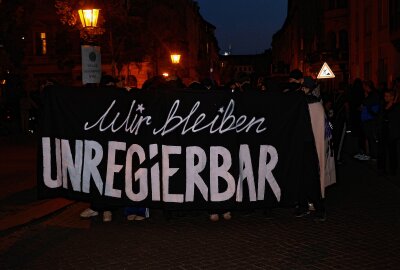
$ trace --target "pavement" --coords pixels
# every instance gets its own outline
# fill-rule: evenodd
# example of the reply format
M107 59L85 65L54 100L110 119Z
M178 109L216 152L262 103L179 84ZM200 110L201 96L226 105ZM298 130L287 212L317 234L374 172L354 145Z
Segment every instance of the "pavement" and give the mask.
M400 176L379 176L374 161L362 162L353 159L354 142L351 137L346 138L344 162L337 166L338 182L326 191L327 221L316 223L310 217L294 218L292 209L273 209L273 218L267 218L259 211L249 214L234 211L232 221L209 222L206 212L192 212L166 219L161 211L152 210L150 219L140 222L129 222L124 219L120 210L116 211L112 222L104 224L99 216L88 220L79 219L79 213L89 205L84 203L58 199L40 201L36 199L35 186L36 146L34 137L0 138L0 269L400 269Z
M2 231L20 226L31 222L53 213L73 203L72 201L61 198L46 200L38 200L36 194L36 171L37 139L33 136L14 135L13 136L0 138L0 148L1 152L0 161L0 231Z

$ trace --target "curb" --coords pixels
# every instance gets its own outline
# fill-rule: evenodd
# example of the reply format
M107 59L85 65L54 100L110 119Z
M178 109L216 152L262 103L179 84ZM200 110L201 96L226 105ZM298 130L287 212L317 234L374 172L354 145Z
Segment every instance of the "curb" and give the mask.
M75 201L73 201L61 198L53 199L39 201L25 205L21 210L16 213L11 214L4 217L0 219L0 231L7 230L18 226L25 225L33 221L37 220L75 203Z

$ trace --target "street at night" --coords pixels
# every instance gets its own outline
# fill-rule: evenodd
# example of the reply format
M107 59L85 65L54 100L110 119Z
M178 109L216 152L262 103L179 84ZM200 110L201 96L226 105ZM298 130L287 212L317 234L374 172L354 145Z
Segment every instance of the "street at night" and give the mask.
M37 218L21 225L17 220L0 234L0 269L7 269L398 269L400 245L400 186L399 177L383 177L378 175L373 163L356 161L350 155L352 137L347 136L344 164L338 166L338 183L327 190L327 221L315 222L310 217L299 218L293 217L293 208L273 209L272 218L266 218L260 210L250 214L234 211L232 221L209 222L206 211L190 212L184 217L175 215L169 221L160 210L150 211L150 220L129 222L124 219L120 210L111 223L102 223L100 216L89 220L80 219L79 213L89 205L80 202L62 203L56 200L37 201L34 186L35 166L24 168L24 176L12 168L25 161L32 165L35 161L35 140L30 138L28 143L23 138L1 141L1 152L7 154L1 156L1 178L2 190L13 192L12 196L2 197L0 226L10 222L22 212L29 216L29 210L37 212ZM17 156L11 149L24 148ZM56 205L53 212L48 211L53 201ZM11 191L16 183L21 183L18 190Z
M147 0L0 0L0 270L93 269L241 269L324 270L328 269L369 270L400 270L400 0Z

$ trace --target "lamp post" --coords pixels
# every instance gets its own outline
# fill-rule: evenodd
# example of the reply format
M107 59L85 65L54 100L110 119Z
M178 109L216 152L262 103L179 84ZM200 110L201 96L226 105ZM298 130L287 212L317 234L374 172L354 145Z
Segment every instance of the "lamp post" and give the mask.
M92 28L97 27L98 18L100 10L101 9L79 9L78 12L83 28Z
M86 9L79 9L78 11L79 17L81 21L83 29L85 33L84 43L89 43L81 45L82 61L82 82L85 86L85 84L96 84L100 83L101 77L101 58L100 47L96 43L95 37L101 33L98 29L97 25L100 12L100 9L94 8L88 8Z
M175 76L179 75L177 73L177 65L179 65L181 57L181 55L177 53L174 53L170 55L171 61L174 67Z

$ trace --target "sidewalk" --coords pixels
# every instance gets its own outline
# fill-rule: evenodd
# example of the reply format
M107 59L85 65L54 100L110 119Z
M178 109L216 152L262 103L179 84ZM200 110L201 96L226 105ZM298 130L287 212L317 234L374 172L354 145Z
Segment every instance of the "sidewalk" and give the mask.
M36 150L37 139L33 136L15 136L13 137L0 137L0 149L2 154L0 158L0 196L0 231L11 229L34 221L49 215L74 203L75 202L62 198L43 200L38 200L36 196ZM365 169L376 175L377 175L376 161L357 161L351 158L356 151L356 140L350 135L346 135L345 144L343 151L343 155L347 157L347 162L356 162ZM400 172L395 176L379 176L381 180L394 187L400 189ZM345 165L337 165L339 183L344 176L340 176L340 167Z
M64 199L38 200L36 194L36 147L37 139L33 136L23 136L4 137L0 137L0 207L0 231L2 231L22 225L41 218L72 204L74 202Z
M150 211L151 218L143 222L127 222L119 211L114 214L112 223L103 223L100 216L87 221L79 218L79 212L88 205L80 203L74 203L46 217L0 234L0 269L204 269L313 269L317 270L334 269L364 270L387 269L398 270L400 262L400 187L389 179L378 176L373 162L361 162L352 158L351 140L347 140L346 145L345 162L337 168L338 174L338 183L328 188L326 203L328 216L327 221L320 223L313 222L311 218L294 218L292 209L274 209L272 219L266 219L259 210L248 217L235 210L232 221L209 222L205 210L198 215L189 215L166 220L160 211ZM7 198L8 202L24 199L29 202L34 190L29 190Z

